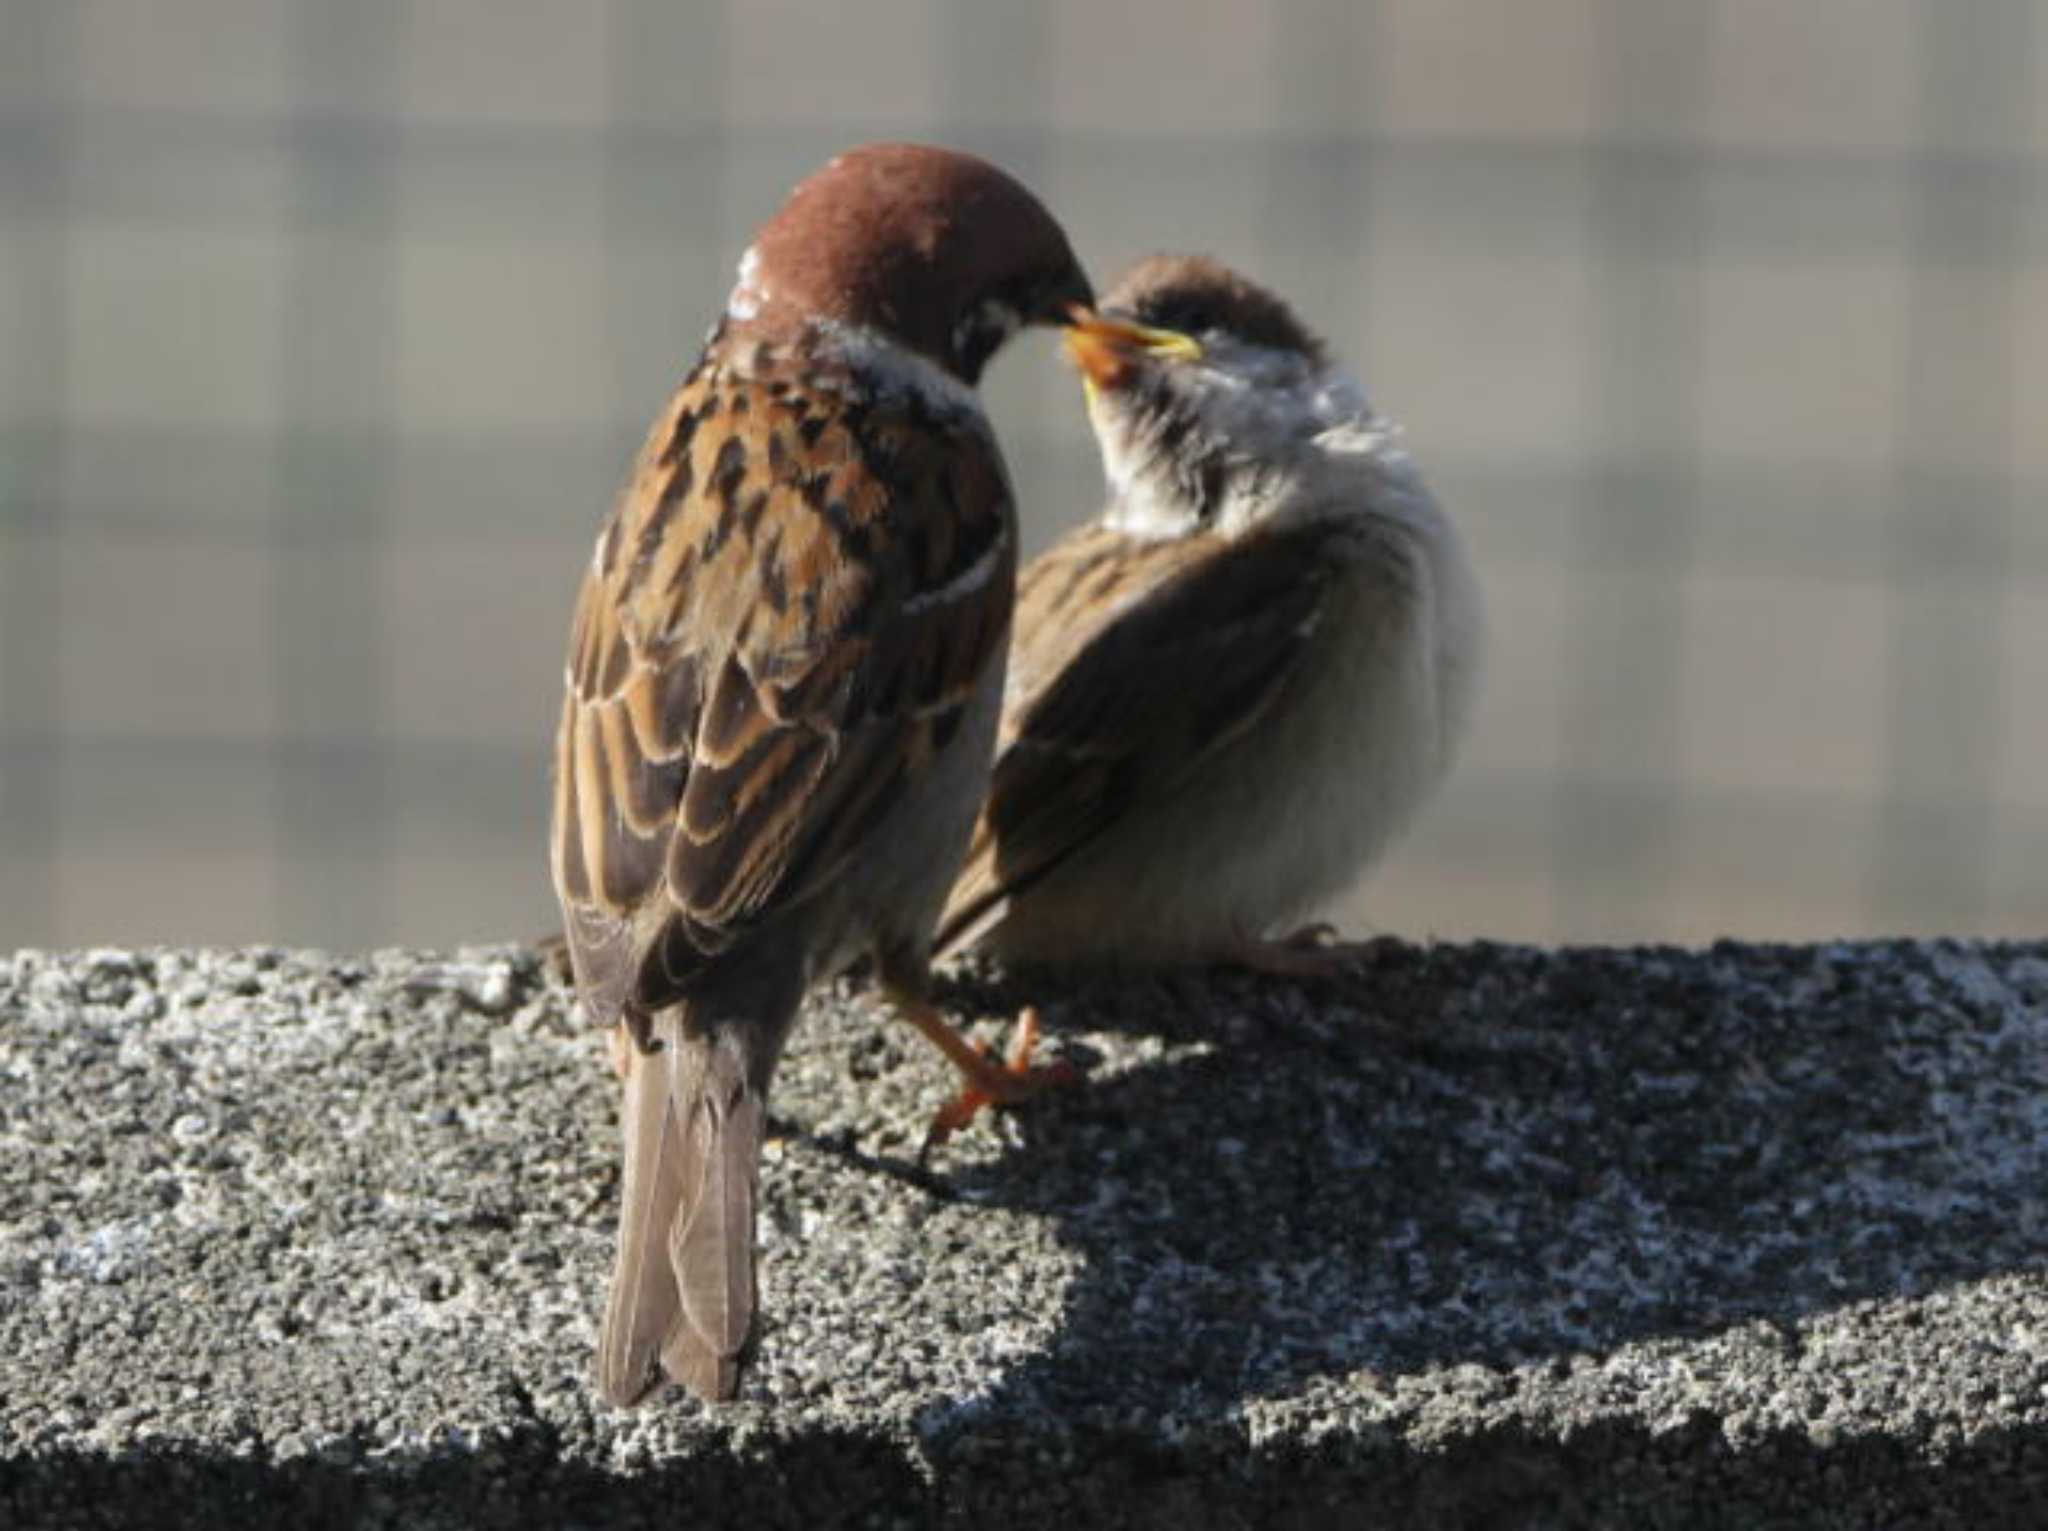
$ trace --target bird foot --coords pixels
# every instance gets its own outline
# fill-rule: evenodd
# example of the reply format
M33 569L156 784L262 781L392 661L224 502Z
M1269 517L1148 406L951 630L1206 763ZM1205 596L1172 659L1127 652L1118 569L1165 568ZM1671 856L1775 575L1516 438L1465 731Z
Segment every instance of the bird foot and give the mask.
M1037 1066L1030 1062L1040 1037L1040 1021L1035 1007L1027 1006L1018 1015L1007 1056L999 1062L992 1048L982 1047L975 1055L980 1067L961 1066L969 1081L958 1096L936 1112L919 1153L920 1164L934 1150L967 1125L986 1107L1016 1105L1049 1087L1079 1082L1080 1071L1063 1060Z
M1297 978L1334 978L1353 971L1372 949L1372 942L1346 942L1338 940L1336 928L1326 922L1315 922L1279 938L1241 936L1229 944L1219 956L1223 963L1266 975Z

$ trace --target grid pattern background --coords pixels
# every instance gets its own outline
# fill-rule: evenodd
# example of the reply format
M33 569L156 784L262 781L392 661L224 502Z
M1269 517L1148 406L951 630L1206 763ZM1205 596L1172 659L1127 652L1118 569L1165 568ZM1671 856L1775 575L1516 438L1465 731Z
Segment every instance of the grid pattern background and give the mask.
M1494 619L1489 686L1461 769L1401 850L1341 913L1350 923L1401 932L1592 940L2048 929L2048 67L2048 16L2030 0L1149 0L1122 6L758 0L0 0L0 944L273 940L345 947L538 934L552 918L541 849L547 742L573 577L644 423L691 358L751 228L799 177L845 143L888 135L950 141L996 157L1043 192L1102 281L1152 248L1206 248L1274 282L1337 345L1410 438L1475 549ZM1096 505L1099 475L1071 381L1043 339L1005 355L988 389L1037 545Z

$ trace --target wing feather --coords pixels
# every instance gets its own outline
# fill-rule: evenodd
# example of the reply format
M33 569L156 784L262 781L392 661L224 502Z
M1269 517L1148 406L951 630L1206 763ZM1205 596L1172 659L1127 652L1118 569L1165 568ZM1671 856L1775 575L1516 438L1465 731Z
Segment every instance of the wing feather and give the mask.
M628 1004L651 1010L677 998L745 932L827 887L890 804L927 767L1007 640L1015 565L1014 513L1001 460L979 415L943 413L908 391L873 398L847 378L738 372L714 363L693 374L654 428L598 546L578 599L556 763L554 870L578 975L602 1022Z
M1022 576L1009 690L990 792L938 931L937 950L948 951L979 939L1001 921L1011 903L1114 825L1138 804L1166 804L1208 759L1258 723L1295 673L1321 609L1331 571L1313 555L1314 530L1139 542L1096 524L1070 536L1036 559Z

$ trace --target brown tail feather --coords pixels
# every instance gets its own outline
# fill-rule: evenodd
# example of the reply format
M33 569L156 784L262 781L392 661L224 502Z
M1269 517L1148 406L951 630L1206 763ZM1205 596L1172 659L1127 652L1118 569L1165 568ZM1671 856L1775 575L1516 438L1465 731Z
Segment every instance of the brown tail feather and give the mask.
M748 1083L730 1049L713 1048L698 1094L694 1114L684 1138L685 1184L690 1187L688 1215L677 1218L670 1231L668 1251L681 1297L681 1313L663 1349L663 1361L668 1371L707 1399L733 1397L752 1334L757 1292L754 1266L755 1189L765 1104Z
M632 1054L623 1100L624 1173L617 1259L600 1338L596 1381L601 1394L611 1405L630 1408L655 1392L667 1375L709 1401L734 1397L752 1336L756 1299L754 1264L755 1183L766 1105L732 1039L714 1040L686 1021L686 1007L675 1007L655 1019L659 1051Z
M663 1381L655 1358L679 1311L679 1295L666 1251L686 1185L681 1126L672 1099L670 1060L672 1046L649 1055L630 1049L622 1115L624 1158L621 1210L616 1262L599 1344L597 1385L606 1402L626 1408L647 1398ZM666 1045L681 1029L664 1028Z

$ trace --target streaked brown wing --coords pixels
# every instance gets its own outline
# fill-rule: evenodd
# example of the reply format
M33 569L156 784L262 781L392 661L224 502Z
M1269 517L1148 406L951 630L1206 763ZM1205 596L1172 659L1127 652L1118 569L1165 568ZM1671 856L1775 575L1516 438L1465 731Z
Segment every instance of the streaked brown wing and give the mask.
M655 428L586 575L575 619L556 765L554 868L579 979L598 1019L669 1003L750 928L826 886L867 830L951 738L980 677L1007 639L1015 556L1014 515L1000 458L979 417L939 414L908 392L874 405L795 376L739 378L711 369L689 380Z
M1000 919L1003 907L1116 823L1136 799L1163 802L1213 753L1257 723L1294 671L1320 613L1331 570L1316 554L1320 531L1257 533L1232 541L1213 536L1141 543L1097 526L1072 535L1033 561L1022 576L1009 690L991 789L940 926L936 946L942 951L975 940Z

